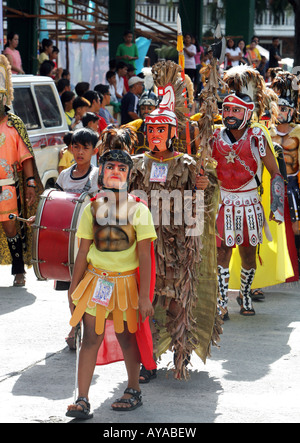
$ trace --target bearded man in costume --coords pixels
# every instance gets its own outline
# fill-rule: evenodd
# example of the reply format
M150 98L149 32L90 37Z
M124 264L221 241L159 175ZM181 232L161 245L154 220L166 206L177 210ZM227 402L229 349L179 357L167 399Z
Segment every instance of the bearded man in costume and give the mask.
M184 129L186 123L183 91L184 83L180 74L181 68L173 62L163 62L153 66L152 70L155 84L163 98L158 108L147 116L145 120L148 143L150 151L138 156L133 157L134 165L132 171L131 188L138 196L140 190L146 195L153 215L158 238L155 247L156 269L156 283L153 306L155 311L153 321L154 351L156 359L169 349L174 353L174 377L180 379L188 377L187 365L193 350L205 361L209 353L211 343L216 344L220 330L216 327L217 292L211 296L211 292L199 291L199 273L202 246L200 229L192 234L190 220L185 220L184 213L185 205L189 206L195 215L196 199L196 189L204 189L208 183L207 177L201 177L198 173L198 166L196 160L187 154L175 152L173 146L178 134L178 129ZM141 375L146 383L157 375L153 372L145 372L142 367ZM167 208L164 201L159 201L164 196L169 199ZM163 217L168 213L170 217L168 221ZM196 220L200 222L201 215L197 214ZM169 196L172 191L177 197Z
M240 314L244 316L251 316L255 315L251 297L251 287L253 283L256 271L256 254L257 248L263 241L263 228L269 241L272 239L267 222L259 193L259 187L262 181L263 164L271 176L270 189L271 204L269 220L274 220L278 223L284 222L284 182L277 165L271 140L265 128L258 124L251 124L251 119L255 109L260 116L266 105L266 100L263 80L254 69L241 67L231 74L230 78L224 77L224 81L240 86L240 92L232 93L224 99L222 113L224 128L215 130L213 145L213 158L218 162L217 173L221 188L221 204L218 215L217 222L219 237L217 241L218 257L219 303L226 312L224 318L229 318L227 309L229 280L230 275L229 266L233 249L238 245L241 262L240 285L240 293L237 300L241 307ZM256 102L253 98L257 91L259 85L259 91L260 103ZM251 96L243 92L248 91Z
M279 109L278 124L274 125L270 128L270 134L274 143L279 144L283 149L283 153L286 167L287 179L287 192L289 208L298 257L299 267L300 265L300 234L299 230L300 212L300 194L298 180L300 157L300 150L299 146L300 138L300 125L296 123L297 119L298 97L298 80L296 76L288 72L278 72L270 87L279 95L278 103Z
M31 265L31 233L26 233L26 226L21 222L19 226L15 220L9 217L11 213L17 216L28 218L36 212L37 195L42 192L42 186L37 171L31 146L24 123L15 115L8 112L13 99L13 90L11 80L11 68L5 56L0 55L0 224L0 264L12 264L12 274L15 276L13 286L25 286L25 269L24 264Z

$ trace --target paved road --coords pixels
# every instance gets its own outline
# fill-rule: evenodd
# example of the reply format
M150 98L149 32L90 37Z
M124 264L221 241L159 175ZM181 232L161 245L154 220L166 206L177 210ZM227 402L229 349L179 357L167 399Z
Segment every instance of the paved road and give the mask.
M178 424L186 423L295 423L300 421L299 407L300 389L300 283L282 285L267 290L265 301L255 305L257 316L250 318L239 316L239 308L235 300L236 293L230 293L230 312L231 320L225 323L220 349L212 348L212 357L205 365L193 355L191 377L188 382L175 381L168 369L168 363L173 359L170 353L164 355L159 366L158 379L143 387L143 406L135 411L118 413L110 410L111 401L121 395L126 386L126 373L122 362L96 368L90 395L90 399L94 412L94 418L86 423L127 424L144 423ZM0 271L0 373L1 423L67 423L73 421L64 416L67 405L73 400L75 365L75 354L67 349L63 338L67 335L69 315L66 292L53 291L53 282L37 282L32 270L28 271L26 288L13 288L9 267L1 266Z

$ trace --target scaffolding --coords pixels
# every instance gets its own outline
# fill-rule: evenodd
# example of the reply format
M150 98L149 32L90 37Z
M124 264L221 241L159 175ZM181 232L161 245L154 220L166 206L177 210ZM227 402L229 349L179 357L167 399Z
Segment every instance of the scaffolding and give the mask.
M99 0L87 1L81 0L56 0L50 7L44 7L40 6L40 10L39 14L29 14L7 6L7 2L3 1L4 18L22 18L31 19L35 18L39 19L39 23L44 23L43 20L47 21L48 25L47 29L43 29L39 24L38 32L45 31L49 32L49 37L57 43L61 40L66 39L80 40L84 37L85 41L93 41L96 47L98 41L109 41L109 16L107 4ZM138 11L135 11L135 34L137 37L141 36L150 39L154 42L171 46L176 47L176 32L173 28Z

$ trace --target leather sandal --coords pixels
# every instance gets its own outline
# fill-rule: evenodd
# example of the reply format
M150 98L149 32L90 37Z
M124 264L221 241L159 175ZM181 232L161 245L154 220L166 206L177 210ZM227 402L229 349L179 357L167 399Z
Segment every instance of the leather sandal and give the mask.
M139 379L139 383L144 384L146 384L150 382L150 380L155 379L157 376L157 371L156 369L150 370L148 370L142 365L140 372Z
M143 404L142 401L142 397L141 392L131 388L127 388L124 392L124 394L129 394L132 396L131 397L127 399L121 398L116 400L113 404L119 403L123 404L127 404L131 405L129 407L115 406L111 406L114 411L123 411L121 412L127 411L131 411L139 407Z
M85 420L90 419L93 417L93 413L90 412L90 404L87 399L86 397L78 397L78 398L75 403L75 405L80 406L81 410L76 409L67 411L66 414L67 417L75 418ZM86 404L82 404L82 403L82 402Z

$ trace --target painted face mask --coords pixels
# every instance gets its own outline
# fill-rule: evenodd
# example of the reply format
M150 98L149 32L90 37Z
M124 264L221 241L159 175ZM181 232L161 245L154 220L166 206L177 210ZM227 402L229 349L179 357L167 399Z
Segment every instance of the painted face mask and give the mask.
M239 130L243 129L247 125L251 118L253 112L255 108L254 102L247 102L242 99L235 94L230 94L224 99L222 108L223 110L223 124L229 129L235 129ZM232 111L230 116L230 109L240 111L236 113L236 117Z
M145 117L145 122L149 147L152 152L161 152L168 149L172 151L172 139L177 136L177 125L178 123L176 115L174 111L175 107L175 94L173 86L170 83L165 86L158 89L158 95L162 95L163 98L158 108Z
M122 150L118 149L113 149L115 150L108 151L100 157L99 164L99 184L103 189L107 189L111 190L115 192L126 191L128 188L130 173L133 163L131 158L129 154Z
M293 108L285 105L280 105L279 107L278 122L282 124L287 123L291 123L291 122L293 118Z

